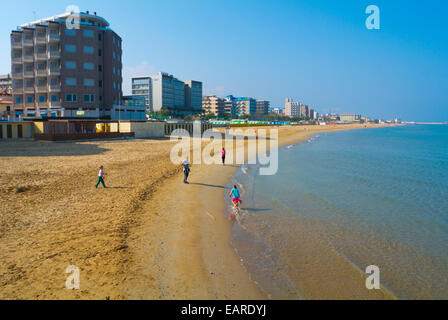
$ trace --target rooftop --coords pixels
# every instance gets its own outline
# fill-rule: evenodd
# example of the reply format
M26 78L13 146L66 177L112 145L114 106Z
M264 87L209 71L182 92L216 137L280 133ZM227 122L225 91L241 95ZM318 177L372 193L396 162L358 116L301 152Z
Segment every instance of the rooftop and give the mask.
M37 25L44 25L50 22L62 22L71 16L78 13L72 12L67 12L65 13L46 18L23 24L19 27L24 28L29 28L34 27ZM88 21L95 22L100 24L104 27L108 27L111 25L105 19L101 17L96 15L96 11L93 15L88 12L83 12L79 13L80 17L80 19L83 19Z

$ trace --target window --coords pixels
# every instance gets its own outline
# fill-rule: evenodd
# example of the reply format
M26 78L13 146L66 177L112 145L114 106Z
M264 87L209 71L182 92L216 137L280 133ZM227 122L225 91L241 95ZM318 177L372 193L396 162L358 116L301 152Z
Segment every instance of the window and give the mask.
M66 44L65 47L65 51L71 53L76 53L76 45L68 44Z
M51 101L54 102L58 102L59 98L58 100L58 95L52 95L51 97Z
M76 78L66 78L66 85L71 86L75 86L77 85L77 81Z
M84 70L94 70L94 63L86 62L84 64Z
M26 99L27 103L33 103L33 99L34 100L32 96L30 96L26 98L27 100Z
M39 102L46 102L46 96L41 96L43 95L39 96Z
M76 69L76 62L74 61L66 61L66 64L65 65L66 69Z
M103 86L103 82L101 79L99 82L99 88L102 88Z
M83 51L86 54L93 54L94 50L95 49L91 46L84 46Z
M65 31L65 35L70 36L76 36L76 29L67 29L66 27Z
M116 89L116 84L117 83L113 82L113 88Z
M116 37L112 37L113 39L113 44L115 44L116 43L115 38Z
M102 41L102 37L101 33L98 33L98 41Z
M93 30L89 30L85 29L87 30L83 30L83 36L86 38L93 38L94 36L94 32Z
M116 54L117 53L113 52L113 58L116 59Z
M94 103L95 99L94 95L90 94L86 94L88 95L84 95L84 102L89 103Z
M16 102L17 104L21 104L23 100L22 101L22 97L16 97Z
M98 65L98 71L101 72L102 72L102 65Z
M84 86L94 86L94 79L84 79Z
M115 75L116 71L116 68L114 66L113 68L113 72Z
M66 102L75 102L77 101L77 97L76 94L67 94L66 97Z
M103 99L102 96L99 96L99 102L101 103Z
M101 58L102 54L102 50L100 48L98 51L98 54Z

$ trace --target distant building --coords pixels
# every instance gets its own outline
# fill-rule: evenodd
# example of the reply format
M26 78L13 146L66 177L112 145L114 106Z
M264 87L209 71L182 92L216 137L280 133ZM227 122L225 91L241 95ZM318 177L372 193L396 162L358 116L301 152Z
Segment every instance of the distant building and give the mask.
M147 77L136 77L132 78L132 95L135 96L143 97L145 100L146 111L149 112L153 112L153 103L152 84L152 80L150 76L145 76Z
M224 99L224 113L229 114L231 114L233 117L236 113L236 112L234 100L235 99L232 95L228 96Z
M185 84L185 107L195 114L200 113L202 109L202 101L203 89L202 82L190 80L184 82Z
M256 99L252 98L244 97L238 97L240 98L235 98L234 103L235 113L238 115L252 115L256 113L257 109L257 104Z
M11 95L12 89L12 78L10 74L5 74L7 75L0 75L0 96L3 95Z
M145 97L141 96L123 96L122 100L118 106L114 106L112 120L146 120L146 104Z
M283 115L284 111L284 109L278 108L273 108L272 112L279 115Z
M188 81L184 82L167 73L160 72L157 75L151 76L152 82L152 111L158 111L165 109L169 110L172 114L179 115L188 115L202 112L202 82L196 81Z
M216 97L215 95L210 95L208 96L204 96L202 99L202 108L204 113L207 114L213 114L216 116L222 115L225 111L225 99Z
M361 120L361 116L360 115L352 114L343 114L338 116L340 121L349 123L359 121Z
M87 11L80 13L80 23L72 29L66 28L66 20L70 18L71 13L66 13L48 18L24 24L17 30L11 32L11 51L13 107L16 115L22 115L34 117L78 117L105 118L113 116L113 109L122 96L122 40L111 28L105 19Z
M269 101L261 100L257 100L256 103L256 114L261 115L268 115L269 113L270 103Z
M300 105L300 111L299 116L305 118L309 118L309 107L307 105L301 104Z
M300 115L300 103L298 102L294 102L292 98L287 98L285 101L285 107L284 112L286 116L291 117L299 117Z

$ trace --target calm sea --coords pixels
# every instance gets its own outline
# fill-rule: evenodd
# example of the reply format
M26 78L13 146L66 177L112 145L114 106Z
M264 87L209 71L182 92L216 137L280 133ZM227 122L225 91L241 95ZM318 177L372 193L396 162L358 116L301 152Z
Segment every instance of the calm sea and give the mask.
M336 132L317 135L305 143L282 147L279 153L279 170L276 176L257 176L257 166L245 166L233 177L243 190L244 210L240 223L235 223L232 242L254 280L270 295L281 298L309 298L300 285L301 274L309 276L315 269L317 281L331 281L332 277L317 273L326 270L332 273L332 262L322 248L329 248L351 268L365 274L366 266L377 265L381 272L381 284L399 298L410 299L448 299L448 125L410 125L409 126ZM307 265L311 260L314 266Z

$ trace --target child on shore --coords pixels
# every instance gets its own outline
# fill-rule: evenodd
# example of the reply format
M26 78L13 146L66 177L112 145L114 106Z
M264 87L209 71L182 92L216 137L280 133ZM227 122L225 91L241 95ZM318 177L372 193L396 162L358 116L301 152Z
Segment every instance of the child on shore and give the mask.
M96 187L97 189L100 183L102 184L105 189L106 187L104 180L104 176L106 175L104 172L104 167L101 165L99 169L98 178L97 185L96 183Z
M236 185L234 185L232 190L230 191L229 196L230 197L232 198L232 202L235 208L239 206L242 202L239 191Z

